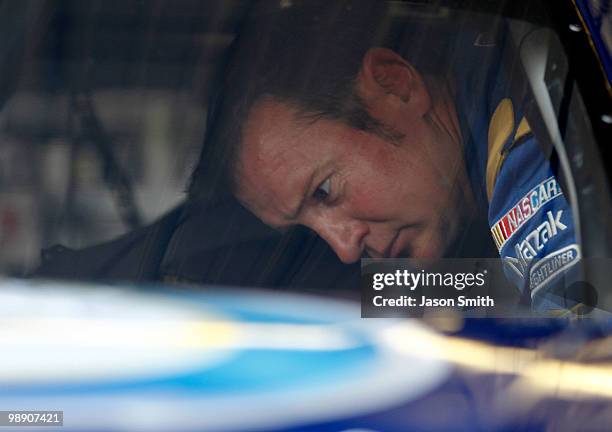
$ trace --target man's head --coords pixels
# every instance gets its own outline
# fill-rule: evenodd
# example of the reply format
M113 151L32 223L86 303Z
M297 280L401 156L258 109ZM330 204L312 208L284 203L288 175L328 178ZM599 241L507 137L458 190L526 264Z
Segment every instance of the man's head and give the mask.
M222 179L242 203L266 223L281 228L299 224L309 227L327 241L344 262L356 261L365 251L372 256L410 256L428 258L440 257L458 231L461 220L461 206L470 196L462 155L462 143L450 88L440 80L420 73L428 67L415 67L394 45L406 36L390 31L386 11L374 3L357 2L359 9L345 2L335 4L335 9L323 8L281 13L268 22L260 16L257 23L263 32L245 32L235 48L225 79L226 83L215 124L207 142L215 142L201 158L220 160L226 174ZM245 40L245 36L257 34L262 40ZM424 50L412 48L411 57L424 60L413 53ZM191 192L199 188L195 180Z

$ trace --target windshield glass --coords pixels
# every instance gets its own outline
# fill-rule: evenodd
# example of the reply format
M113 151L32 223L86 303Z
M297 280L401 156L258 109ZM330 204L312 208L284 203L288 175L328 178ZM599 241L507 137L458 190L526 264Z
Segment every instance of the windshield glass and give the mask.
M2 110L2 270L11 275L37 274L90 279L145 279L355 291L359 258L406 257L431 260L446 257L502 257L517 296L535 261L565 247L576 262L586 247L606 257L607 196L583 194L590 187L607 193L607 179L579 90L575 85L564 49L543 8L517 7L500 10L461 10L452 4L402 3L339 6L320 12L317 4L220 2L204 5L183 1L178 8L159 1L155 5L69 2L2 6L16 17L14 37L4 42L8 63ZM77 267L52 257L101 244L128 234L114 246L97 248ZM119 262L146 261L147 270L128 271ZM149 236L153 246L139 247ZM364 154L365 165L354 156Z
M610 425L612 311L609 137L612 125L609 48L610 7L596 0L503 2L446 0L383 1L365 0L195 1L0 1L0 375L0 409L0 424L64 425L73 430L365 430L606 430ZM23 412L30 407L65 411Z

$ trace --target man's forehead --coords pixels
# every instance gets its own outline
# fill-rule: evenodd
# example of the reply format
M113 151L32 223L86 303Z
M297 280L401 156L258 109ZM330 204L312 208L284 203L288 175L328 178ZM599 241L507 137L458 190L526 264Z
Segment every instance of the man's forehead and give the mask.
M237 175L238 197L256 212L269 211L283 212L289 209L301 188L305 177L316 168L318 160L311 157L307 144L308 136L306 123L296 117L297 110L290 105L267 97L253 107L243 130L241 148L238 160Z
M304 121L300 121L297 117L297 109L291 105L272 98L264 98L263 100L255 104L250 111L242 132L242 154L247 154L255 152L255 156L268 160L281 155L294 147L294 143L304 134L306 125Z
M243 130L238 165L239 176L255 174L260 178L287 168L288 159L297 159L305 157L303 150L299 145L300 138L304 131L304 125L295 118L296 110L287 104L267 98L252 107Z

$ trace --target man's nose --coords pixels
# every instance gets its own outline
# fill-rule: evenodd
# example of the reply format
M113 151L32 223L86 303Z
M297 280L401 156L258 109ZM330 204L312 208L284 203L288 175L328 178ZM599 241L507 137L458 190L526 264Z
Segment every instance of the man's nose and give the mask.
M348 219L343 220L332 218L321 218L313 223L311 228L319 234L333 249L341 261L348 264L359 260L363 252L365 243L365 238L369 231L369 228L366 222Z

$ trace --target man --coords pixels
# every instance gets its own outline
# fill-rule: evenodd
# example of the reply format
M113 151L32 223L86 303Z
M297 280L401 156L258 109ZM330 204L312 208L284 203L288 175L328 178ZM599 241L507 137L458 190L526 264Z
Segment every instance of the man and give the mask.
M210 274L241 275L240 281L230 278L230 283L261 282L265 285L339 285L340 267L308 250L319 250L308 232L290 228L303 225L319 235L345 264L356 262L361 256L437 259L443 256L491 256L498 253L504 258L507 273L537 310L571 307L575 302L553 288L567 284L555 284L579 258L570 211L549 164L534 137L522 110L529 96L503 22L468 14L448 21L417 14L413 21L379 1L303 2L261 2L245 22L214 87L204 148L190 184L188 204L152 227L125 237L106 250L110 259L100 261L101 250L79 254L84 273L140 280L179 278L199 282L228 282L227 277L211 279ZM263 225L244 216L244 209L222 210L234 197L266 224L285 235L272 238ZM206 254L186 253L206 244ZM53 269L53 259L45 267Z
M214 122L190 191L192 196L203 196L212 177L233 192L242 204L270 226L282 231L299 224L308 227L325 240L344 263L353 263L363 256L433 259L455 254L462 230L480 214L487 214L491 235L504 262L506 272L537 310L568 308L577 303L562 290L568 283L563 279L581 258L575 239L571 212L550 164L534 136L522 109L528 96L503 22L480 22L472 16L468 26L461 22L435 33L436 28L404 25L394 29L387 10L378 2L336 2L332 5L309 1L275 10L267 6L250 22L236 44L223 78L223 92L214 109ZM417 30L426 28L432 34L424 40ZM213 160L218 170L208 165Z

